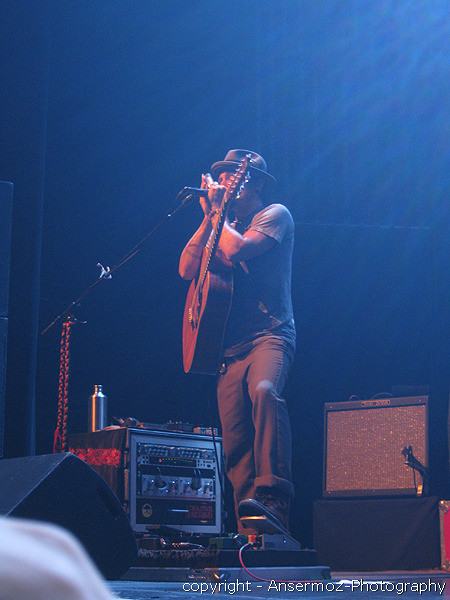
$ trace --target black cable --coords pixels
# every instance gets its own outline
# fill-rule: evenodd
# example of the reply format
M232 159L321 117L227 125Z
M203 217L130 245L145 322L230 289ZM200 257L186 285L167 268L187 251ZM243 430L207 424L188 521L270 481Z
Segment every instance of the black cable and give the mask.
M211 424L211 431L212 439L213 443L214 453L216 460L218 475L222 501L223 503L225 496L222 473L222 462L221 464L222 455L219 460L216 443L216 438L214 429L212 415L212 408L211 399L209 395L208 396L209 420Z

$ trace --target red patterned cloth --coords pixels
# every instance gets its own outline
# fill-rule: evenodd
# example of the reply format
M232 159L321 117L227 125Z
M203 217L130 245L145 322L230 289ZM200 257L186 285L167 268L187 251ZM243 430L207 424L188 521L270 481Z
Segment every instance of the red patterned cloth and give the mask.
M104 449L96 448L89 448L85 449L79 448L70 448L69 451L91 466L100 466L104 465L111 466L118 468L121 466L121 458L122 454L120 450L113 448Z

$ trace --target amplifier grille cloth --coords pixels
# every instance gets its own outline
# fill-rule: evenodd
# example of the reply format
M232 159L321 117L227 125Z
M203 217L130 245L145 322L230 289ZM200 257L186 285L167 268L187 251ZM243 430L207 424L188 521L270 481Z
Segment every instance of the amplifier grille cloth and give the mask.
M355 490L414 489L414 474L412 469L405 466L405 460L401 452L403 448L411 446L415 457L426 466L427 451L426 446L426 405L415 405L413 406L393 406L354 410L330 411L327 415L326 449L327 453L326 470L326 491ZM421 477L416 472L416 485L421 484Z

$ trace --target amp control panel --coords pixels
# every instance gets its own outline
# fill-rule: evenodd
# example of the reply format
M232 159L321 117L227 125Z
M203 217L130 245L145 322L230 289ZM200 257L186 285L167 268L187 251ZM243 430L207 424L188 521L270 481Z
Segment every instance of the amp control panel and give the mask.
M163 525L191 533L222 533L222 501L220 481L222 454L222 439L217 437L213 440L211 436L170 432L154 432L129 429L129 491L128 506L131 524L135 532L146 532Z

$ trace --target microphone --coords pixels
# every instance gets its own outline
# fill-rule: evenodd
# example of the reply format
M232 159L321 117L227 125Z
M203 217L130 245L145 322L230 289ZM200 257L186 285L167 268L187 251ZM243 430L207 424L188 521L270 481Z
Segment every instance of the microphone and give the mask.
M183 191L183 194L192 196L197 197L207 197L208 195L208 189L197 188L191 187L184 187L182 191Z

